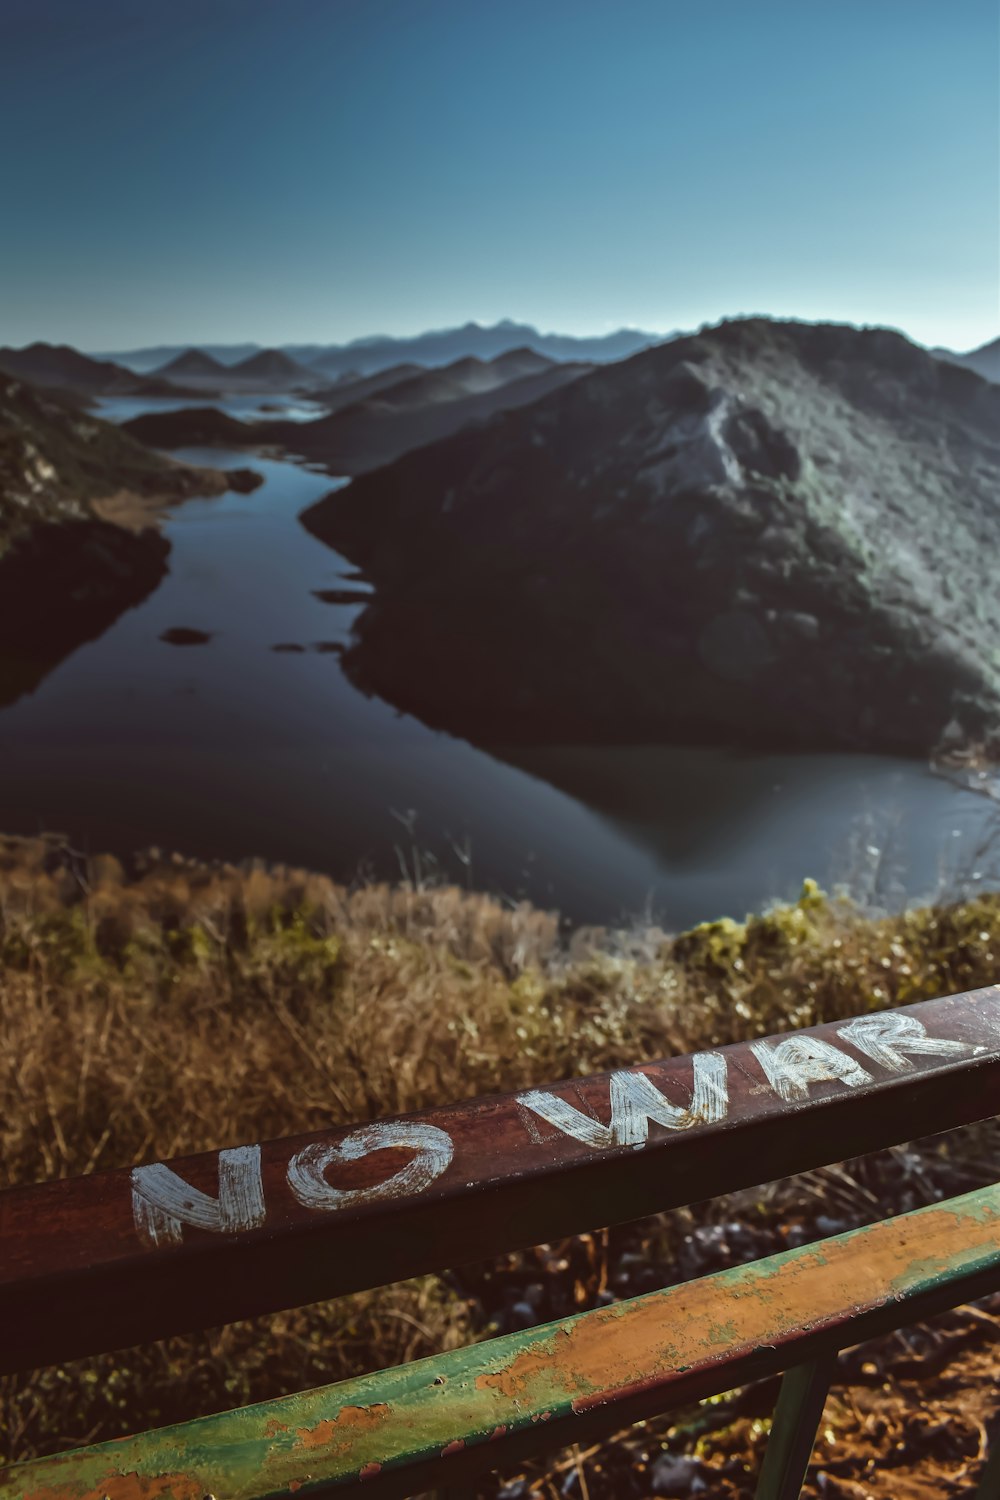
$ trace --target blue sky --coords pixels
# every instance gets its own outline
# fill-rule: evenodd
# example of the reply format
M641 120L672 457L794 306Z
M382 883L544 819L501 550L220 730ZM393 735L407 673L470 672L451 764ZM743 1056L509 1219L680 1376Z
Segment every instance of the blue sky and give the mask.
M94 349L201 340L330 341L511 316L565 332L598 332L624 324L665 331L748 311L894 325L923 341L969 348L1000 332L1000 3L992 0L446 0L0 0L0 191L3 207L0 343L56 338Z

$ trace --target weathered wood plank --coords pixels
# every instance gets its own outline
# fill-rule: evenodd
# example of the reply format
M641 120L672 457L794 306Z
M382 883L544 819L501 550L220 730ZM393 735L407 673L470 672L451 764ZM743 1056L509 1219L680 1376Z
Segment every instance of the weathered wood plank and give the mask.
M1000 1184L743 1267L393 1370L174 1427L0 1471L2 1500L223 1500L265 1500L335 1492L377 1497L404 1496L564 1444L591 1439L643 1418L824 1355L832 1350L1000 1287Z
M512 1095L488 1098L411 1116L72 1180L0 1193L0 1371L28 1367L313 1301L691 1202L990 1116L1000 1097L1000 990L993 987L902 1009Z

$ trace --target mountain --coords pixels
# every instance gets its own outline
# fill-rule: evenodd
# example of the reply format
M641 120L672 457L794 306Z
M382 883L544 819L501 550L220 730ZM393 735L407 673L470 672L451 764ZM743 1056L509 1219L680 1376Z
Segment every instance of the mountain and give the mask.
M389 407L395 410L406 408L416 409L443 402L449 402L493 391L520 379L531 378L562 367L530 350L517 350L491 361L483 361L473 357L464 358L446 366L429 369L418 368L416 373L385 386L367 398L371 410Z
M551 366L555 361L529 346L522 346L509 350L492 361L492 367L509 379L517 379L540 373Z
M204 447L255 447L263 445L262 429L270 424L245 422L211 406L200 406L144 413L123 423L121 429L131 437L153 448Z
M320 387L311 393L311 399L324 406L331 412L356 404L412 376L423 374L426 367L414 364L401 364L388 367L367 377L359 377L356 372L349 372L342 376L333 384Z
M208 382L224 385L229 373L228 368L208 354L199 349L189 348L152 372L162 378L197 384Z
M601 369L534 404L420 450L357 480L303 513L304 525L363 569L377 590L343 662L357 683L433 724L487 743L674 742L814 747L925 753L941 739L993 736L1000 727L1000 603L992 570L1000 537L1000 389L885 330L753 320L732 321Z
M0 375L0 704L33 689L49 669L79 644L103 632L123 610L143 600L165 574L169 545L155 527L156 507L192 496L219 493L229 487L248 487L254 476L181 466L152 453L116 427L71 408L61 396Z
M334 381L345 375L358 379L401 363L426 366L443 365L471 355L487 361L524 346L552 359L571 362L606 362L621 359L664 339L664 335L629 329L588 337L540 333L535 327L507 319L487 328L472 321L461 327L434 331L408 338L381 336L356 340L347 344L285 344L280 350L300 364L313 368ZM165 367L187 351L187 346L161 346L103 355L136 371L166 373ZM229 345L201 343L199 349L223 367L233 367L261 351L259 345L249 343Z
M324 466L337 475L357 474L390 461L401 454L482 421L499 411L529 404L589 372L591 365L557 364L536 356L489 363L466 359L439 370L423 370L321 418L305 422L283 421L242 422L212 408L188 409L143 414L124 424L125 430L142 441L161 448L185 447L213 441L234 446L276 444ZM513 379L523 367L538 372Z
M317 372L299 363L281 350L269 349L259 352L227 369L224 373L226 384L231 387L234 382L253 384L265 390L273 390L318 383Z
M499 413L531 404L588 374L592 367L584 364L554 364L535 375L508 381L481 382L475 370L447 381L443 390L433 372L387 389L372 399L311 422L285 424L279 438L290 451L324 465L332 474L357 475L389 462L407 452L479 424Z
M939 346L930 351L935 357L972 370L991 381L1000 383L1000 337L966 353L961 353Z
M190 345L159 345L123 351L96 353L95 358L114 361L136 372L145 374L155 371L189 349ZM261 346L254 343L228 345L203 343L198 346L202 352L226 366L248 358L260 350Z
M169 361L154 372L155 377L175 383L181 381L195 389L242 393L258 392L266 393L321 385L324 377L276 349L260 350L235 365L226 365L200 349L192 348Z
M532 326L505 320L488 328L471 321L460 328L435 331L409 338L380 337L356 341L311 354L306 351L290 351L327 375L337 375L351 369L364 376L398 362L411 362L429 366L444 365L471 355L485 361L526 346L539 354L561 361L603 362L617 360L659 341L662 336L633 330L622 330L602 336L582 338L553 334L542 334Z
M1000 337L962 355L943 350L933 351L940 356L961 364L993 382L1000 382Z
M22 349L0 348L0 373L28 381L36 385L73 393L86 399L104 396L139 395L176 395L178 389L167 381L144 378L124 367L109 361L96 360L69 346L37 342Z
M323 387L311 393L311 399L326 406L330 412L359 403L393 387L402 388L405 381L429 376L428 367L413 363L404 363L387 367L367 376L359 376L355 370L341 375L335 384ZM528 348L512 350L488 363L473 359L466 362L469 368L493 371L485 383L488 388L530 375L537 374L551 367L553 361ZM453 376L458 373L457 367L463 360L450 367L444 367L445 372L450 368ZM471 388L465 387L458 394L472 394ZM431 382L423 388L429 391L434 388Z
M21 349L0 348L0 372L9 376L29 381L37 385L80 390L97 395L120 390L132 390L138 383L136 376L125 368L107 361L94 360L69 346L37 342Z

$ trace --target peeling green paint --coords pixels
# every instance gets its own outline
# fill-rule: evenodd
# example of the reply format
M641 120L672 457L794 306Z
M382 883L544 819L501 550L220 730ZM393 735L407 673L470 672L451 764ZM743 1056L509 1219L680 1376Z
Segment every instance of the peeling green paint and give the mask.
M706 1329L706 1341L713 1345L728 1344L734 1341L738 1336L738 1329L735 1320L730 1320L724 1323L713 1323Z
M810 1328L831 1328L844 1344L859 1316L893 1303L898 1325L905 1323L913 1300L929 1290L953 1284L957 1303L973 1273L994 1272L1000 1286L1000 1185L754 1263L551 1324L359 1379L9 1469L0 1474L1 1500L201 1500L207 1495L246 1500L383 1484L396 1472L400 1494L414 1465L434 1461L446 1471L451 1457L483 1444L483 1468L501 1463L506 1439L534 1428L539 1449L574 1437L572 1429L596 1409L627 1412L627 1402L652 1388L665 1410L683 1397L691 1379L709 1380L719 1392L732 1386L739 1361L768 1357L775 1369L797 1361L797 1343Z

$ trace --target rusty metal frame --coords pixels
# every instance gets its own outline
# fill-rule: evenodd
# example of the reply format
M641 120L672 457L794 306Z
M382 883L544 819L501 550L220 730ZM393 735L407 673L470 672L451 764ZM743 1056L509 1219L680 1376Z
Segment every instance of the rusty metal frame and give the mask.
M990 987L905 1008L717 1049L701 1063L686 1056L555 1085L546 1090L488 1098L384 1122L181 1159L132 1174L120 1171L0 1192L0 1372L28 1368L315 1301L697 1201L991 1116L1000 1100L1000 989ZM223 1179L235 1161L253 1164L259 1201L239 1200L229 1219L219 1208ZM412 1143L429 1138L448 1143L429 1176L422 1171ZM184 1191L176 1220L155 1206L163 1181ZM306 1163L312 1187L293 1186L292 1162ZM799 1072L774 1077L777 1058L799 1058ZM611 1104L640 1090L618 1119ZM719 1079L725 1084L726 1110L718 1109ZM692 1089L700 1065L704 1087Z
M1000 1500L1000 1444L996 1444L991 1452L985 1465L975 1495L975 1500Z
M829 1349L815 1361L789 1368L783 1376L756 1493L756 1500L797 1500L804 1480L836 1366L836 1350Z
M799 1492L836 1349L1000 1288L1000 1184L807 1246L625 1302L381 1373L155 1432L27 1463L0 1472L2 1500L248 1500L333 1493L390 1499L438 1485L452 1486L481 1471L564 1444L595 1439L633 1422L783 1370L794 1370L779 1401L774 1452L761 1477L762 1500L790 1500Z

